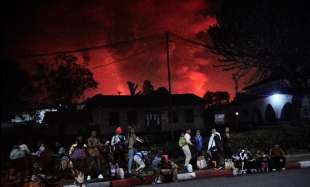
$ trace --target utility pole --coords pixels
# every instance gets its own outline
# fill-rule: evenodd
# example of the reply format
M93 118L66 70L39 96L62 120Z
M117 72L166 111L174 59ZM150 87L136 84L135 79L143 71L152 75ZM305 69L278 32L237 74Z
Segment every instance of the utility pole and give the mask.
M174 136L172 122L172 114L173 116L172 107L172 96L171 81L171 77L170 60L169 43L169 35L170 35L169 31L167 31L165 32L166 46L166 55L167 67L168 77L169 95L169 101L168 118L168 124L170 128L170 131L171 139L174 140Z
M166 54L167 62L168 78L169 91L170 95L172 93L171 88L171 75L170 64L170 60L169 45L169 33L170 35L169 31L167 31L165 32L166 44Z
M232 74L235 85L235 98L237 98L237 95L239 91L239 82L240 76L236 73L234 73Z

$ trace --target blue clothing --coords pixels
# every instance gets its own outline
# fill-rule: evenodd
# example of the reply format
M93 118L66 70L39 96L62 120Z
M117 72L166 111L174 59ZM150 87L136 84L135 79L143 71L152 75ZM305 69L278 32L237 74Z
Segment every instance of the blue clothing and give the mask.
M134 149L129 149L128 152L128 173L131 174L133 160L135 151Z
M197 151L199 152L202 151L203 147L203 140L202 136L198 135L200 136L196 136L194 137L195 143L196 152Z

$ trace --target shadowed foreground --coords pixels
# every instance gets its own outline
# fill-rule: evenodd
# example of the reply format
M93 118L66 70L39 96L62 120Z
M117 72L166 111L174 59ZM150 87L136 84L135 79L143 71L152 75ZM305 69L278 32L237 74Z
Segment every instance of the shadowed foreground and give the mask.
M199 180L195 180L183 182L174 183L158 185L161 187L170 186L168 187L176 186L180 186L201 187L205 186L220 187L259 187L263 186L264 187L273 187L277 186L286 187L294 187L292 186L301 187L308 187L310 180L310 168L306 168L308 169L303 169L289 170L281 172L277 172L266 174L260 174L244 176L236 177L229 177L215 178Z

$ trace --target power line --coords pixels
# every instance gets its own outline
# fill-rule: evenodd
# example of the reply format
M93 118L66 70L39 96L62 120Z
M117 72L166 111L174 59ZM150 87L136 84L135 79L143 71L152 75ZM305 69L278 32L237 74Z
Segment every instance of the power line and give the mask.
M146 49L142 50L141 50L136 53L131 54L124 58L119 59L115 59L116 61L100 65L94 66L92 67L91 65L90 68L95 69L96 69L108 66L114 64L118 63L122 63L127 60L133 57L135 57L139 55L144 54L148 52L150 52L150 50ZM162 42L161 40L160 43ZM152 44L151 46L153 46Z
M181 36L175 33L171 33L172 36L176 36L175 37L180 39L186 42L194 45L199 46L203 48L209 48L210 46L204 43L192 40Z
M89 51L94 50L105 48L108 48L115 47L115 46L127 44L139 41L155 39L158 37L158 34L154 35L144 36L145 37L135 38L130 40L114 42L115 43L110 43L96 46L81 48L70 50L58 51L46 53L42 53L32 54L20 56L20 58L31 58L48 56L52 56L61 54L65 54L72 53Z

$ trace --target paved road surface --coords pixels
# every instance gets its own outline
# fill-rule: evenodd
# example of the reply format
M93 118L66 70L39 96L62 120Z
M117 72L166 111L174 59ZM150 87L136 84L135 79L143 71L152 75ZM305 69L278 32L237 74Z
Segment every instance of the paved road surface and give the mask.
M175 186L182 187L310 187L310 167L305 169L298 169L290 170L279 172L274 172L266 174L259 174L251 175L236 177L227 177L215 178L196 180L187 181L175 183L164 184L158 185L153 185L160 187L177 187Z

